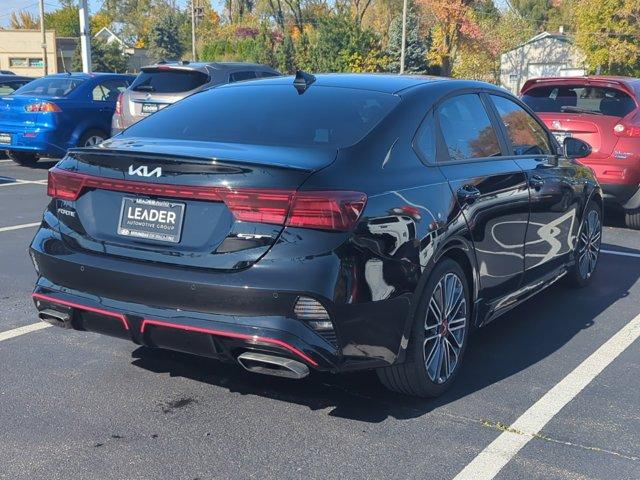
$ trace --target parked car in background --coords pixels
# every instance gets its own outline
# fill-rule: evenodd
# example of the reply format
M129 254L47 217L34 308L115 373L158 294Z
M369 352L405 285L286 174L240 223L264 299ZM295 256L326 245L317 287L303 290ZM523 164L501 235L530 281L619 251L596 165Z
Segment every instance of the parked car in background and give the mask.
M13 74L0 74L0 96L8 95L11 94L21 87L34 80L34 78L30 77L21 76L17 76Z
M526 82L521 91L522 100L536 112L561 142L568 137L575 137L587 141L592 147L592 154L580 161L594 169L604 192L605 200L624 208L626 224L631 228L640 229L640 79L620 77L559 77L532 79Z
M546 128L525 105L501 88L480 82L393 75L299 75L225 85L199 92L131 127L98 147L74 149L49 172L48 195L53 197L29 250L39 277L33 295L40 318L55 325L112 335L147 346L178 350L238 363L251 372L302 379L313 370L336 372L375 368L383 384L396 392L420 396L439 396L453 383L463 363L470 333L563 278L576 287L589 284L597 267L602 227L602 192L591 169L573 160L589 153L590 147L580 139L567 138L562 150Z
M131 86L119 99L112 123L112 135L119 133L126 128L145 117L195 92L217 85L252 79L279 76L279 72L266 65L238 62L191 62L183 61L174 63L161 62L155 65L144 67Z
M0 75L15 75L15 73L11 71L7 70L0 70Z
M66 73L46 76L28 83L9 95L0 97L0 150L6 150L9 157L19 164L34 165L40 157L62 157L70 147L95 145L109 137L111 122L118 95L130 85L136 76L105 73Z

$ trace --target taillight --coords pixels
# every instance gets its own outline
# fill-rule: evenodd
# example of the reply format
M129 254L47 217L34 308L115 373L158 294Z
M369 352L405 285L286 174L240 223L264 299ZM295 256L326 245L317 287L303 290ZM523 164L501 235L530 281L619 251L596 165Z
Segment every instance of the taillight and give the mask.
M122 111L122 105L123 93L120 93L117 98L115 109L115 114L117 115L121 115Z
M640 125L627 125L619 123L614 126L614 132L617 136L622 137L640 137Z
M241 221L340 231L350 230L355 226L366 204L367 197L364 193L347 191L306 191L263 189L233 189L222 187L190 186L150 183L125 180L118 180L81 174L54 168L49 171L47 194L54 198L73 201L77 199L85 188L91 188L165 197L210 201L223 201L237 220Z
M24 107L26 112L48 112L52 113L61 111L60 107L54 103L50 102L38 102L34 103L28 104Z

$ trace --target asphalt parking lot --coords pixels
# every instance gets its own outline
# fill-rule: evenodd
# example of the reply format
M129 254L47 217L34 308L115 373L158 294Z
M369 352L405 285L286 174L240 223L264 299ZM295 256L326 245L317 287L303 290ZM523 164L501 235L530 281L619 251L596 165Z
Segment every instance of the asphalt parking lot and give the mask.
M138 347L132 343L88 333L28 326L38 324L30 294L36 276L26 251L46 203L46 171L54 162L41 161L35 169L20 167L5 159L0 163L0 479L149 479L306 478L444 479L461 478L534 479L640 479L640 297L640 232L622 229L618 214L609 215L596 279L586 290L570 290L558 284L475 335L456 385L438 400L418 400L387 393L371 372L345 375L314 374L301 382L253 375L234 366L181 354ZM486 473L504 462L504 467L490 476ZM509 453L490 447L502 444Z

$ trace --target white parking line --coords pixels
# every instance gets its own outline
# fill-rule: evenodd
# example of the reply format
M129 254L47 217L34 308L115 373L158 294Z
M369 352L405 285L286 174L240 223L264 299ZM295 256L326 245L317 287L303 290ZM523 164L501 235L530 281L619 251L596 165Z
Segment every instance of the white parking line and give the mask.
M13 160L9 159L2 159L1 161L0 159L0 163L6 163L13 162Z
M6 340L10 339L26 334L50 327L51 325L47 323L43 322L31 324L25 326L19 327L8 331L0 332L0 342Z
M31 223L19 225L3 227L0 227L0 232L3 232L15 230L32 227L38 226L42 223L40 222L34 222L36 223Z
M34 184L39 185L47 185L47 181L46 179L42 180L25 180L15 179L17 180L12 182L0 184L0 187L14 186L19 185L30 185Z
M601 249L600 251L601 253L617 255L624 256L639 258L640 258L640 254L627 252L613 251L614 250Z
M550 390L523 414L506 430L502 433L477 456L456 476L453 480L492 480L510 460L566 405L577 395L599 374L629 346L640 337L640 313L614 335Z

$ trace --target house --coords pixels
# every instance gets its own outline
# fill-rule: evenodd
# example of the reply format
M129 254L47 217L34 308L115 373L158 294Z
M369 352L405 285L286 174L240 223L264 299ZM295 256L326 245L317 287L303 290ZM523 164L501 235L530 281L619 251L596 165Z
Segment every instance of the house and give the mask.
M20 30L0 29L0 69L13 71L17 75L37 77L44 75L44 65L41 35L40 30ZM62 72L69 68L72 56L78 39L72 38L57 37L55 31L48 29L45 33L47 52L48 74Z
M500 85L516 95L524 83L529 78L553 76L578 76L586 74L586 70L583 56L573 44L570 38L565 35L561 28L559 33L542 32L526 42L501 55L500 68Z
M103 27L95 34L93 38L106 42L107 44L116 43L124 55L127 55L128 59L128 72L132 73L140 71L141 67L153 63L149 57L146 49L142 48L130 47L111 29L107 27Z

